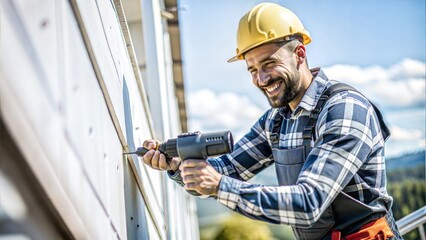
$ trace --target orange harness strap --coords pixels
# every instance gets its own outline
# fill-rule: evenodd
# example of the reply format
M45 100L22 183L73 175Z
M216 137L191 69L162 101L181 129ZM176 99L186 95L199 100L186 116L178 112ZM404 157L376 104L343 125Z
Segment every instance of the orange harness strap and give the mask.
M348 240L385 240L389 238L395 236L388 225L385 217L383 217L376 220L363 225L359 231L342 238L341 235L340 231L334 230L332 233L332 240L343 240L341 239Z

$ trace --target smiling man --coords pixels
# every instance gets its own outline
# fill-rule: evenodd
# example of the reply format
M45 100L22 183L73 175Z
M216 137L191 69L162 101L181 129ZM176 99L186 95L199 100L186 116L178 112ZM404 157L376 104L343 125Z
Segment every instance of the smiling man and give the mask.
M236 145L232 153L206 161L173 159L169 163L159 151L151 150L143 157L143 161L154 169L169 170L169 176L189 190L214 197L220 203L248 217L272 223L291 225L297 239L402 239L396 227L391 209L392 199L386 191L384 144L390 134L378 109L356 90L350 87L328 79L320 68L308 69L306 45L311 42L311 38L296 15L287 9L273 3L263 3L256 6L241 18L237 34L237 55L228 61L245 60L254 85L264 93L271 107ZM280 186L266 186L246 182L254 175L274 164ZM144 142L144 147L154 150L156 143L153 139Z

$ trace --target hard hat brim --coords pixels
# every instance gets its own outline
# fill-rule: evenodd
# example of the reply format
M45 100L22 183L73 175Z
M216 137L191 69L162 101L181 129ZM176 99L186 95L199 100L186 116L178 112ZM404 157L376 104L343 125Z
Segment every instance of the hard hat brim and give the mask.
M257 47L265 44L270 43L283 37L276 37L278 38L267 39L263 41L257 43L250 46L245 49L243 49L240 53L235 56L231 58L227 61L228 63L233 62L244 59L243 55L249 51Z
M237 55L227 60L228 64L229 63L241 60L244 58L240 57L240 55Z
M278 40L283 39L288 36L283 37L281 36L279 37L268 39L265 40L252 45L243 50L238 54L227 61L229 63L241 60L245 59L244 58L244 54L253 49L262 45L272 43ZM293 37L298 35L296 34L300 34L302 37L301 42L305 45L309 44L311 41L311 39L308 32L306 30L305 33L297 33L291 36L292 38L285 41L287 41L295 39L297 39Z

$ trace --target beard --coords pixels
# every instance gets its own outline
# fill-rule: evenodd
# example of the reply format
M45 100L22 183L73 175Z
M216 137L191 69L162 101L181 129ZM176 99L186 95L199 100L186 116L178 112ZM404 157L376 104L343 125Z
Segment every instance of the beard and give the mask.
M300 74L297 72L293 72L293 75L286 74L286 76L284 77L277 77L273 78L269 81L267 85L271 85L277 82L281 82L281 83L283 90L279 93L273 96L269 96L265 89L261 89L261 90L267 98L269 103L272 108L280 108L288 106L291 101L299 94L300 90Z

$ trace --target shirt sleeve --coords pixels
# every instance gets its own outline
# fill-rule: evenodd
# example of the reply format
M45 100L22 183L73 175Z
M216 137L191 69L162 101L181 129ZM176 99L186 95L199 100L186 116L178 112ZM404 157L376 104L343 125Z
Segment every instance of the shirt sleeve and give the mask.
M217 201L236 211L254 219L275 223L292 225L298 227L308 227L315 223L339 193L354 176L357 171L365 163L373 147L371 124L378 119L373 119L374 111L371 105L367 100L356 93L346 93L338 94L328 101L319 117L316 128L318 137L303 166L296 185L288 186L278 186L270 187L249 183L224 175L220 183Z

